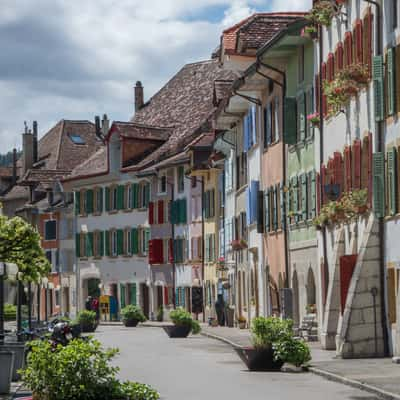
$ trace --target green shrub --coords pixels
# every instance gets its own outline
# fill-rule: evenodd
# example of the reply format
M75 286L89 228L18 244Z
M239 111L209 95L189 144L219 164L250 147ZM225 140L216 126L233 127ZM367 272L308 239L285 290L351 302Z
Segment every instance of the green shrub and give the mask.
M136 320L140 322L145 322L146 318L141 308L137 306L133 305L128 305L122 309L121 312L122 319L124 322L130 320Z
M290 320L283 320L277 317L258 317L253 319L251 329L252 337L251 337L254 348L265 348L270 347L276 342L292 338L293 334L292 327L294 323Z
M162 322L163 320L164 314L164 310L162 304L158 309L156 318L158 322Z
M130 400L156 400L160 398L160 394L149 386L145 384L128 381L122 383L118 383L114 394L114 398L122 398Z
M4 306L4 317L5 321L11 321L16 320L17 307L16 306L11 304L5 303Z
M292 338L288 339L287 339L274 343L274 358L294 365L297 367L299 367L311 360L311 355L309 345L302 341Z
M114 349L103 350L99 342L93 339L86 340L76 339L70 342L68 346L64 347L60 345L54 350L48 341L31 341L31 350L28 355L26 368L21 373L24 384L40 398L48 400L56 400L60 399L69 400L104 400L112 398L112 393L117 381L115 377L118 371L117 367L110 366L109 362L118 351Z
M76 320L74 322L81 325L95 325L96 323L96 314L94 311L84 310L77 314Z
M172 310L170 313L170 317L173 323L178 326L190 326L191 330L193 334L198 334L201 330L200 323L199 325L198 321L193 320L192 315L184 309L182 308L177 308L176 310Z

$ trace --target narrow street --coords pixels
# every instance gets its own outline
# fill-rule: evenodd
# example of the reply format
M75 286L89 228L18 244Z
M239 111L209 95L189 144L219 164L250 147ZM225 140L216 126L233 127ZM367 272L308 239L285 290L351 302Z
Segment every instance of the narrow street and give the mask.
M162 399L180 400L215 399L284 400L288 399L325 400L377 400L376 396L337 383L331 382L310 373L293 374L289 373L249 373L230 346L202 336L190 336L186 339L169 339L162 329L149 327L127 328L120 326L100 326L95 336L107 347L118 347L121 353L115 360L115 364L121 368L120 377L150 384L160 392Z

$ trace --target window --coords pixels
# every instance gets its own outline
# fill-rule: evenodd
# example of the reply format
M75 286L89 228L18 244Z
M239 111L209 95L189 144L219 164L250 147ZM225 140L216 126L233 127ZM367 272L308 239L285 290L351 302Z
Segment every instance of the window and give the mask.
M57 237L57 221L55 220L47 220L49 221L45 221L45 240L55 240Z
M140 252L142 255L146 255L148 252L148 243L150 239L150 229L146 228L141 228L139 229L140 241Z
M126 228L125 231L125 254L128 255L132 255L132 232L130 228Z
M52 251L50 250L46 250L45 254L47 259L48 260L51 265L52 263Z
M103 241L104 235L103 237L103 232L99 231L95 231L93 232L94 240L94 247L93 251L94 257L102 257L103 255Z
M149 206L150 194L150 184L147 182L143 181L139 183L138 193L139 201L138 208L146 208Z
M94 199L95 209L95 213L102 213L103 209L103 188L96 188L94 191Z
M130 209L132 208L133 200L133 189L131 184L127 184L125 190L125 195L126 193L125 200L125 209Z
M117 256L118 251L117 246L117 232L116 230L112 230L111 233L111 256Z
M309 172L307 175L307 219L312 219L313 217L313 207L312 200L313 196L312 185L316 183L314 182L313 181L313 172Z
M165 194L167 191L167 178L166 174L164 174L159 178L158 183L158 190L160 194Z
M80 135L76 134L69 134L69 137L74 144L80 145L84 145L85 143L85 141Z
M56 289L55 292L55 306L57 307L61 305L61 301L60 303L61 298L60 293L60 289Z
M80 215L86 215L87 209L87 199L86 190L81 190L80 193L79 201L80 203Z
M305 103L306 103L305 95L303 92L297 99L297 142L302 141L305 139L306 129L306 107Z
M183 192L184 190L184 168L183 166L179 166L177 170L178 174L177 179L177 188L178 192Z
M110 189L110 209L113 210L117 210L118 196L118 191L116 186L115 186Z
M172 239L164 239L163 242L163 247L164 247L163 251L164 259L164 263L168 263L171 261L169 261L171 256L170 251L170 240Z
M304 81L304 46L301 46L298 50L298 82L301 83Z

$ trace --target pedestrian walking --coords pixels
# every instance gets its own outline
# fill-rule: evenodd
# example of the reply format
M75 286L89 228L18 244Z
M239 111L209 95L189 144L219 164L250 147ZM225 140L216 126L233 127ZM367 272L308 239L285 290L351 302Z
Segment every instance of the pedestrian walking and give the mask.
M98 322L99 318L99 302L98 298L93 298L91 305L91 309L96 313L96 319Z

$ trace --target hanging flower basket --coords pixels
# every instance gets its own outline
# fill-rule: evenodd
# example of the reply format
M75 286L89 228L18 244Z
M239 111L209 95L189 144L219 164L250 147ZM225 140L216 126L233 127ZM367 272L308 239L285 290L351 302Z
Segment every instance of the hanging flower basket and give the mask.
M314 114L309 114L307 117L307 119L311 124L314 127L318 127L320 123L320 114L318 113L312 113Z
M363 86L367 85L370 79L370 74L367 66L361 63L356 63L358 64L353 64L346 67L341 71L337 75L338 78L342 80L352 81L359 85L359 89Z
M313 40L317 39L318 37L318 30L317 26L312 24L312 25L307 26L302 30L301 35L303 37L307 37Z
M338 14L342 4L337 2L336 4L331 1L326 0L316 2L306 17L312 24L317 25L330 26L333 17Z

